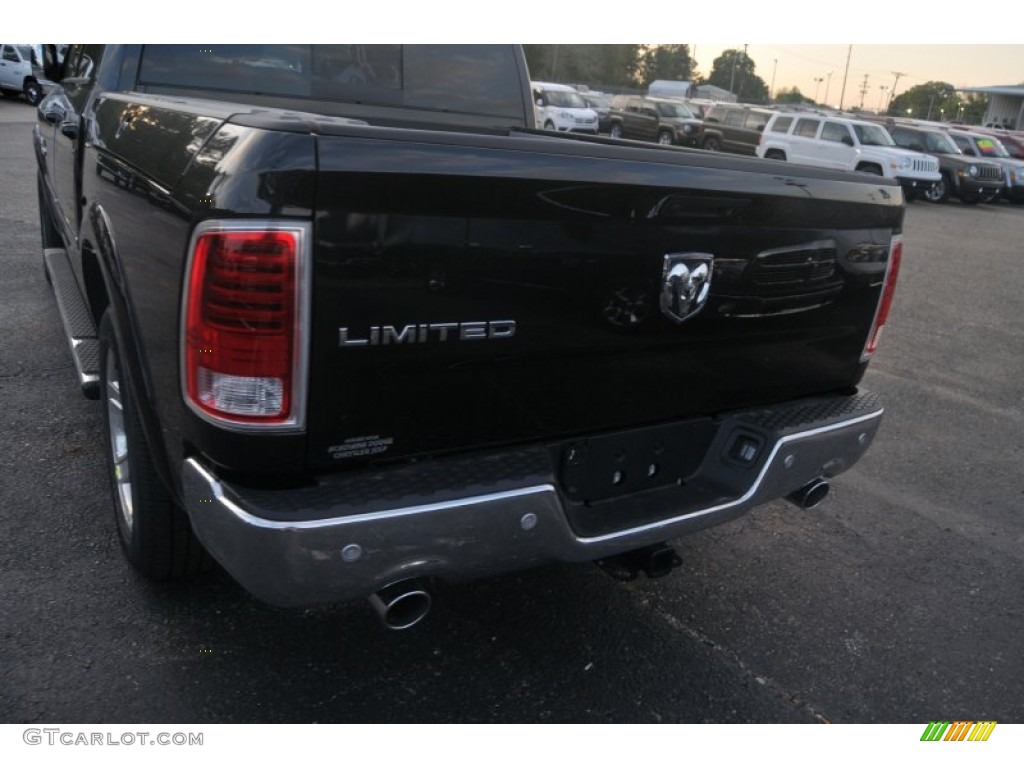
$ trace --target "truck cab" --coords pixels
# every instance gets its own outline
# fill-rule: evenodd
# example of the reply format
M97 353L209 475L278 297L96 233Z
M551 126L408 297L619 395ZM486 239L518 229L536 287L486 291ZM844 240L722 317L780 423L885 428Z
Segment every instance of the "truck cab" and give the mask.
M16 97L23 94L30 104L37 105L43 98L43 88L36 76L37 58L33 44L0 44L0 92L7 97Z

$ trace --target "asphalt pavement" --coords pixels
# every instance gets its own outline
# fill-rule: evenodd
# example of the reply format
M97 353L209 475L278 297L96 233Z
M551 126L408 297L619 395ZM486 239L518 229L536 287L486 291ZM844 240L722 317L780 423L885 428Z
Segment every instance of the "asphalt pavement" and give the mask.
M55 304L42 272L30 131L35 112L24 101L0 101L0 325L0 395L4 403L0 467L0 720L11 723L450 722L771 722L924 723L945 719L1024 721L1024 567L1024 424L1023 207L911 204L906 219L904 265L890 322L864 385L882 395L887 411L879 438L860 464L834 482L832 497L818 510L806 513L780 502L676 543L685 564L664 580L617 583L593 566L553 567L441 589L428 620L406 633L387 632L364 602L310 609L279 609L259 603L219 571L178 585L153 585L134 574L120 553L103 462L100 406L79 396Z

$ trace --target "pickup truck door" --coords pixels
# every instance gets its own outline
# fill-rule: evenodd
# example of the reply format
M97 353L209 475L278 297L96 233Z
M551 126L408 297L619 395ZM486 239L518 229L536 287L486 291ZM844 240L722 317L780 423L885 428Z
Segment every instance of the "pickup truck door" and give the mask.
M92 79L98 62L94 58L101 46L74 45L69 49L65 65L65 74L54 97L47 105L45 118L55 126L50 148L52 174L51 178L55 191L58 216L70 238L69 243L77 238L80 221L81 207L78 199L80 186L82 157L79 144L85 140L85 129L82 123L82 114L92 92Z
M0 87L20 91L22 87L18 77L21 61L17 51L13 45L4 44L0 56Z

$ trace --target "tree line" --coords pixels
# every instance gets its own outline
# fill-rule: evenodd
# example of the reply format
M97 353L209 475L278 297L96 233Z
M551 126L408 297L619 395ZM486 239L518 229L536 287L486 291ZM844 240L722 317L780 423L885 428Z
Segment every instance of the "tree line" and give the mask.
M739 101L764 104L772 100L781 103L817 104L814 100L793 87L779 89L772 98L767 83L758 75L755 63L743 49L727 49L713 61L711 71L705 76L699 72L688 45L600 44L533 44L523 46L531 76L535 80L583 84L593 89L620 92L645 90L650 83L658 79L691 81L696 85L710 84L735 94ZM890 115L942 121L954 120L976 125L983 120L989 99L981 94L961 95L948 83L934 81L912 87L890 99L884 112ZM856 106L846 105L852 111L859 111Z
M534 44L523 46L532 79L536 80L583 84L595 89L619 91L643 90L656 79L692 81L695 85L710 84L734 93L743 101L764 102L768 99L768 87L756 73L756 67L752 59L739 49L724 51L713 63L711 72L705 77L698 72L696 61L692 58L689 44L651 45L633 44L586 45L582 44Z

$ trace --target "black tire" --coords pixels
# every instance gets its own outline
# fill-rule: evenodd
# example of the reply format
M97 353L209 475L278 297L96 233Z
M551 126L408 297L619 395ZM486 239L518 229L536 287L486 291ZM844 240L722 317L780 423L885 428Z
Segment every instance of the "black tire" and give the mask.
M882 169L878 166L873 164L865 164L867 165L860 166L856 169L857 171L874 175L881 176L883 175Z
M674 143L673 139L673 135L671 131L662 131L658 133L657 143L661 145L671 145Z
M951 182L949 177L946 173L942 173L940 181L936 182L924 192L922 193L922 197L926 200L933 203L946 203L949 199L951 187Z
M719 138L713 136L705 139L703 143L703 149L710 151L721 151L722 146Z
M148 444L142 431L133 388L125 376L123 345L110 313L107 309L99 325L101 383L106 453L118 534L125 555L134 568L148 578L159 581L185 576L204 570L211 562L193 533L187 515L175 504L158 476Z
M766 151L765 156L764 154L765 159L769 159L782 161L786 161L786 156L784 152L780 150L776 149Z
M543 126L545 130L552 131L556 130L553 121L549 120L544 123L544 126Z
M24 94L29 103L34 106L38 105L42 100L44 96L42 87L36 80L27 80L24 86Z
M622 127L620 123L613 123L609 129L609 136L614 139L622 139Z

